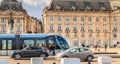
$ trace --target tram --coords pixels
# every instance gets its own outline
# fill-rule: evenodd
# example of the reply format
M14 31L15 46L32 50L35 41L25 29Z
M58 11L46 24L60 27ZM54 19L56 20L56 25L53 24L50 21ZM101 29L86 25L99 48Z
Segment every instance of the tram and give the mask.
M22 49L22 45L25 44L27 46L39 46L39 44L45 44L49 45L54 44L55 45L55 49L58 50L65 50L69 48L70 48L69 45L68 41L63 37L59 35L53 34L21 34L17 35L13 34L0 34L0 48L1 52L0 50L0 55L9 55L13 52L11 51L17 50L21 50Z

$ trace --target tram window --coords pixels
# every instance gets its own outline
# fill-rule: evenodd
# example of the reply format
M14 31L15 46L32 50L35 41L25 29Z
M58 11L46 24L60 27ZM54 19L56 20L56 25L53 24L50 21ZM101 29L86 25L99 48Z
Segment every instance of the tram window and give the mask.
M46 40L36 40L36 46L39 46L41 44L45 44L46 42Z
M63 49L68 49L69 47L67 43L63 38L58 36L58 40L60 45Z
M24 42L27 47L32 46L34 46L34 40L24 40Z
M50 39L49 41L48 39L49 44L54 44L54 40Z
M6 44L7 46L6 40L2 40L2 49L6 49Z
M8 49L12 49L12 40L8 40Z
M48 38L48 43L51 44L55 44L56 42L55 43L55 38L51 36L51 37Z

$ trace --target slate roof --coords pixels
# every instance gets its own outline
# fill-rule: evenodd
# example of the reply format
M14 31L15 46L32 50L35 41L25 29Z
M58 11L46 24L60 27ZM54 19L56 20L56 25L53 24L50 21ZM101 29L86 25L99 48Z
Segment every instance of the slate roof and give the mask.
M0 10L4 10L3 11L11 9L14 10L18 11L22 11L26 12L25 9L23 9L22 3L17 1L18 0L3 0L0 5Z
M105 0L52 0L52 1L49 7L49 10L62 10L66 11L75 10L73 11L78 10L82 11L85 10L95 10L93 11L105 10L103 11L111 10L111 6L109 1Z
M3 2L19 2L16 0L3 0Z

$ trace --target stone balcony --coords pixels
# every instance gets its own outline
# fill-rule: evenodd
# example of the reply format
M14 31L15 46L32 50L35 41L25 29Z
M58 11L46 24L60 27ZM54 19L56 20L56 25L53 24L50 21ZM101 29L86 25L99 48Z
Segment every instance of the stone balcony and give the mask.
M96 30L96 32L102 32L100 30Z
M49 30L50 33L56 32L53 30Z
M104 33L107 33L109 31L107 30L103 30Z
M62 31L63 30L58 30L56 31L61 33Z
M89 30L87 31L92 33L93 31L94 30Z
M65 30L66 33L69 33L71 31L69 30Z

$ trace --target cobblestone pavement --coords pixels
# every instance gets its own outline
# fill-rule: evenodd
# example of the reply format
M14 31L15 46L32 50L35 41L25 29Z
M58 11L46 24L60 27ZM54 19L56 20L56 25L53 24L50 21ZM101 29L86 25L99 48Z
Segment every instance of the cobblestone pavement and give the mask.
M0 60L8 60L9 62L9 64L18 64L16 63L25 64L31 64L30 61L30 59L25 59L19 60L15 60L11 58L0 58ZM53 64L53 62L56 62L56 64L60 64L60 61L52 60L54 59L48 59L44 61L44 64ZM120 64L120 58L112 58L112 64ZM97 62L97 58L96 60L95 58L91 64L99 64ZM86 62L81 62L81 64L89 64Z

